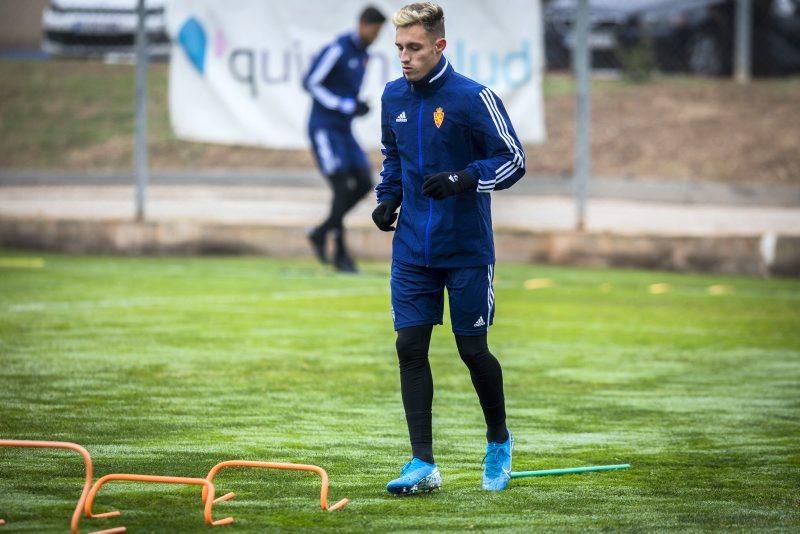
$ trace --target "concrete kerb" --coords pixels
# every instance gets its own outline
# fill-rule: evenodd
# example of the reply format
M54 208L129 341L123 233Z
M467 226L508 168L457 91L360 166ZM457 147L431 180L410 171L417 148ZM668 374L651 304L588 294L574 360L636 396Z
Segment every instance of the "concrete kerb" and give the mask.
M495 239L498 261L506 261L604 267L629 267L676 271L755 275L800 276L800 235L704 236L631 235L604 232L538 231L496 228ZM0 217L0 246L80 253L148 255L248 254L289 257L310 256L304 228L262 224L231 224L191 221L154 221L141 223L119 220L86 220ZM354 227L348 233L349 244L359 258L385 260L390 257L392 235L379 232L370 227Z
M774 184L764 187L684 179L680 180L651 177L593 176L591 187L592 198L653 202L679 203L683 205L770 206L794 208L800 206L800 186ZM151 185L285 187L306 188L325 187L325 182L316 169L299 168L295 169L151 169ZM0 186L102 186L135 184L135 176L130 171L10 169L0 168ZM571 176L528 175L514 186L514 195L559 196L570 198L574 196L575 185Z

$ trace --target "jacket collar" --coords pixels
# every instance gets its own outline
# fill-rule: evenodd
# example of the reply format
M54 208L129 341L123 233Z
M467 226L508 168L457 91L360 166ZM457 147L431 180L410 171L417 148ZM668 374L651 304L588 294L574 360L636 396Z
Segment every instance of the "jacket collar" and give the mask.
M442 55L441 59L433 69L425 76L421 79L415 82L408 82L413 92L420 92L424 94L432 93L436 91L443 85L445 81L454 70L444 55Z
M367 47L360 37L357 30L350 32L349 36L351 41L356 48L361 51L366 51Z

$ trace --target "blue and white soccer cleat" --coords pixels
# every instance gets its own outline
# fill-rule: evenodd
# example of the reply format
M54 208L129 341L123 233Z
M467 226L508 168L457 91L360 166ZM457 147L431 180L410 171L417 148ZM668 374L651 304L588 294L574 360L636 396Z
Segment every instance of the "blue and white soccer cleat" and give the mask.
M396 495L407 495L424 492L431 492L441 487L441 476L439 471L435 464L427 463L415 457L402 468L400 477L389 482L386 488L389 493Z
M484 469L482 486L484 490L495 491L500 491L506 489L509 483L512 464L512 460L513 438L510 429L508 432L509 436L506 442L502 443L491 442L487 443L486 454L484 460Z

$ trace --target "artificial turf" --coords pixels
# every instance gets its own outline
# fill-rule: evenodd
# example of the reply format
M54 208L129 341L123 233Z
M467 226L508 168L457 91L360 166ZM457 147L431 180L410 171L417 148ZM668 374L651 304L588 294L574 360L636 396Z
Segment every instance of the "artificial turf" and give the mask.
M516 435L514 469L526 470L629 462L627 471L515 480L508 491L491 495L479 489L484 441L481 413L466 370L457 355L448 325L436 328L430 352L435 384L434 440L444 488L435 494L405 498L387 496L383 487L409 457L388 302L388 265L365 264L361 276L338 276L308 261L255 258L147 258L81 257L2 250L0 260L0 438L74 441L86 447L94 458L96 477L119 472L201 477L219 460L238 459L312 463L325 467L331 478L330 501L348 497L353 501L343 512L323 513L318 507L318 478L304 473L231 469L216 477L218 492L236 491L237 499L214 506L214 518L232 515L237 522L218 531L333 530L349 531L452 530L798 530L800 516L800 281L499 264L496 271L497 316L489 344L503 365L510 427ZM0 518L6 519L5 532L64 532L79 494L83 475L80 457L65 451L0 449ZM125 524L131 532L195 532L205 530L198 488L116 482L104 487L95 503L98 510L122 509L122 518L82 520L83 532Z

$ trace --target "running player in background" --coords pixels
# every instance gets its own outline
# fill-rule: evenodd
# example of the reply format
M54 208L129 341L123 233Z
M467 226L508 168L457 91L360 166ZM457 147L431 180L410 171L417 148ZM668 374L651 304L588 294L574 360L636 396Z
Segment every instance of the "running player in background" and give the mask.
M324 263L332 263L338 271L356 273L357 266L346 246L343 218L373 187L368 159L352 134L351 123L354 118L369 113L369 104L358 99L368 59L367 49L376 39L386 19L380 11L373 7L367 7L360 14L357 31L344 34L323 48L313 61L310 69L304 78L303 85L314 99L308 126L308 131L317 163L333 191L329 217L310 232L308 237L318 259ZM328 236L333 234L335 245L333 259L328 254Z

